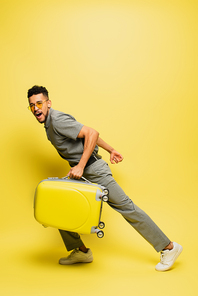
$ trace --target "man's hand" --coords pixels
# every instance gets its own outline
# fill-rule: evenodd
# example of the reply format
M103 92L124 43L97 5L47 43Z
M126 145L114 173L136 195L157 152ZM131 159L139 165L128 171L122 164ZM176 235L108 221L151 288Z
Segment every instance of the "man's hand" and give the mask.
M67 176L69 176L71 178L76 179L80 179L82 177L84 169L79 165L79 164L71 168Z
M112 150L110 153L110 162L113 164L121 162L123 160L123 156L118 152L116 150Z
M113 164L121 162L123 160L123 156L108 144L103 140L99 137L98 136L97 145L105 150L110 153L110 162Z

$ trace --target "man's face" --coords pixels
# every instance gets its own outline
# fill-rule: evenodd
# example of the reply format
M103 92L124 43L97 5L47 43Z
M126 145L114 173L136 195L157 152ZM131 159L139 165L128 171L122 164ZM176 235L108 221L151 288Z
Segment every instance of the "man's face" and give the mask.
M40 123L45 123L51 106L51 101L45 96L41 93L42 94L33 95L29 98L29 102L30 108L32 105L32 108L31 109L33 114ZM36 105L37 103L38 105L38 106Z

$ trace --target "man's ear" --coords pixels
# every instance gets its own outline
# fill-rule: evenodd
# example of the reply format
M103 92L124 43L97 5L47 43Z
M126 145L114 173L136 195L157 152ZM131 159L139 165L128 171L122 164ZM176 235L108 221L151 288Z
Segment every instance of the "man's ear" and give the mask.
M51 100L46 101L48 102L48 108L51 108L52 103Z

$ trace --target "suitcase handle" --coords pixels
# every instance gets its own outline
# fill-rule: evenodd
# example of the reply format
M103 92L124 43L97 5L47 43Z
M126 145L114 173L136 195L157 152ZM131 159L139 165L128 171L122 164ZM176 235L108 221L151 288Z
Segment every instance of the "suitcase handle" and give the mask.
M92 184L91 182L84 177L82 175L81 179L87 183L91 183ZM68 176L66 176L61 179L69 179L71 177Z
M82 175L81 179L88 183L92 183L91 184L93 183L91 182L84 177Z

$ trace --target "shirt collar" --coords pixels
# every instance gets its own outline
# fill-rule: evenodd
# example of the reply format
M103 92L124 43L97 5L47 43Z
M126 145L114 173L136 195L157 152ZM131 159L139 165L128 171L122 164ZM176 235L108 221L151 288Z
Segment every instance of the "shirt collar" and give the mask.
M48 130L50 123L50 117L51 113L53 110L54 109L50 108L47 118L47 119L44 126L46 130L47 128Z

